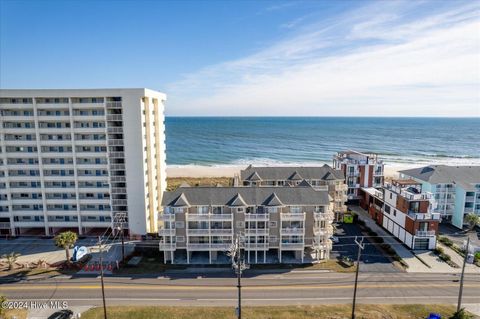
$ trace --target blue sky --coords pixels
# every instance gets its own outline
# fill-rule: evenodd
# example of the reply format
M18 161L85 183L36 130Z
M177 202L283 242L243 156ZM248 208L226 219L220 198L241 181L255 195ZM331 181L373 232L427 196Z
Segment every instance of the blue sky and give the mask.
M470 1L166 1L22 1L0 0L0 87L5 88L83 88L106 87L146 87L168 93L166 115L270 115L421 116L480 116L480 3Z

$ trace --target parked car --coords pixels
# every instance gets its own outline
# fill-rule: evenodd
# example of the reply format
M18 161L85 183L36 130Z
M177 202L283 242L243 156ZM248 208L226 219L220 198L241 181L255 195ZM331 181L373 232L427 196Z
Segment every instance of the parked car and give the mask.
M47 318L50 319L72 319L74 314L73 311L69 310L70 309L67 309L63 310L56 312Z

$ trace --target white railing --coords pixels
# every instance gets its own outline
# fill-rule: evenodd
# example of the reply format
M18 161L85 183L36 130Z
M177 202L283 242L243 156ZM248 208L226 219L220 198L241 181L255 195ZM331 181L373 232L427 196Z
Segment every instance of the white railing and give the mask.
M246 228L245 230L245 234L248 235L267 235L269 234L269 230L267 229L262 229L258 228L254 229L250 228Z
M280 247L281 245L281 248L298 250L299 249L304 249L304 243L297 243L285 242L281 242Z
M164 214L159 214L159 220L166 221L175 221L175 214L168 214L162 213Z
M267 243L247 243L249 242L245 243L244 248L247 250L256 249L260 249L265 250L269 249L269 244Z
M426 237L435 236L436 234L437 233L433 230L430 230L426 231L416 230L415 236L420 237Z
M159 229L158 233L161 237L162 235L165 236L174 236L175 234L175 229Z
M188 234L191 235L207 235L209 234L209 230L208 228L200 229L194 229L188 228L187 231Z
M304 228L281 228L280 230L281 234L292 235L302 235L304 232Z
M248 221L268 221L269 219L269 214L245 214L245 220Z
M210 230L212 235L231 235L233 230L231 229L217 229L213 228Z
M159 249L162 250L175 250L176 248L176 243L159 243Z
M305 213L301 212L303 213L281 213L280 215L282 220L304 220L305 216Z
M411 218L415 220L440 220L440 213L421 213L409 212L408 215Z

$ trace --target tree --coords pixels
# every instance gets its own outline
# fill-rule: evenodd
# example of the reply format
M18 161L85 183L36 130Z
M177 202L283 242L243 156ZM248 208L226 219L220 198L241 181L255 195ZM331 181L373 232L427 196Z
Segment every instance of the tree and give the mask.
M78 239L78 237L76 233L70 231L66 231L59 234L54 238L55 244L58 247L65 249L67 262L70 262L70 254L69 249L72 248Z
M465 217L465 221L467 221L469 225L471 231L472 230L474 229L476 225L480 224L480 216L474 213L470 213Z
M3 259L5 259L9 267L8 270L12 270L14 265L18 258L21 254L13 252L9 253L11 254L5 254L0 257Z

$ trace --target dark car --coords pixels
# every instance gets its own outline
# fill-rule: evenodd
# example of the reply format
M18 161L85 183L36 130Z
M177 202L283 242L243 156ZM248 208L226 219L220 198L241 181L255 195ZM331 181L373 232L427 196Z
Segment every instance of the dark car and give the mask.
M55 313L48 317L48 319L69 319L73 318L74 313L70 310L67 309L63 310L56 312Z

